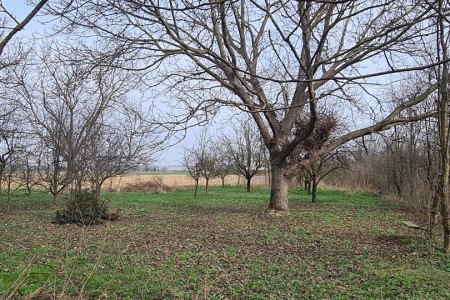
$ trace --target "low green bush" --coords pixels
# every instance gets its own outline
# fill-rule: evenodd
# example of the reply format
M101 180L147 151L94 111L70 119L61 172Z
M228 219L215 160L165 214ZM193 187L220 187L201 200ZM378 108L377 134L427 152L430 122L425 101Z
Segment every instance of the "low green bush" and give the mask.
M94 225L102 224L105 220L109 220L113 221L118 219L119 215L118 211L113 211L110 206L110 202L105 200L99 199L95 191L85 190L81 190L73 193L69 199L67 205L67 209L56 211L54 223L61 224L71 224Z

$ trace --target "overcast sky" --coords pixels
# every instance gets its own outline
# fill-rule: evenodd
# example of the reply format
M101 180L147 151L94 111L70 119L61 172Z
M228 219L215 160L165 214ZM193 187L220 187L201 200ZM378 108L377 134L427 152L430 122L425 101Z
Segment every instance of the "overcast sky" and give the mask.
M192 147L196 140L196 136L200 135L204 127L200 128L190 128L187 132L185 139L171 147L167 148L161 153L159 157L155 157L156 161L155 163L159 165L178 165L182 164L183 158L183 152L185 148ZM45 37L45 32L51 32L51 27L54 22L58 22L41 15L33 19L22 32L15 36L15 38L21 38L30 39L34 37L37 41ZM11 13L19 20L23 20L33 8L28 6L22 0L3 0L2 3L7 10ZM218 121L208 126L207 130L209 135L214 136L221 135L230 117L230 114L226 112L220 116ZM169 143L174 144L177 139L173 139ZM178 138L183 134L177 134Z

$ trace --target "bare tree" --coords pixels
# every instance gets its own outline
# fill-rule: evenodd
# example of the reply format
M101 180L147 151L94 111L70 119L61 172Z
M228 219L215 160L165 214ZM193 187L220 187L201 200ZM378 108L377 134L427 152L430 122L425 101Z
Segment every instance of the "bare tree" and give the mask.
M57 197L69 184L70 180L66 171L66 164L63 158L62 153L63 150L60 143L53 143L50 139L44 138L47 136L40 136L41 140L36 148L35 152L37 164L37 172L40 181L48 191L52 194L54 201L56 201ZM56 141L59 141L57 137Z
M237 172L241 174L246 180L246 188L248 192L250 192L251 186L251 180L265 165L265 146L255 126L246 119L242 119L235 127L234 134L235 135L223 138L228 146L228 151L231 157L231 159Z
M12 111L8 114L6 118L0 118L1 125L0 126L0 193L3 187L6 192L8 204L8 207L10 205L11 195L17 190L23 186L23 182L21 179L20 173L24 166L24 158L30 145L30 141L25 133L25 126L27 125L22 122L23 116L18 109L17 105L14 105Z
M333 135L336 135L338 128L338 122L335 113L327 112L322 112L317 115L315 127L312 133L297 146L292 152L289 158L290 164L295 164L307 160L316 155L317 151L320 151ZM303 176L305 184L305 189L312 194L312 202L315 202L317 195L317 187L321 179L330 173L324 170L330 161L338 157L339 150L336 150L321 157L310 165L301 167L300 172ZM309 125L309 121L302 116L299 116L295 124L294 136L302 133ZM338 166L330 167L330 172L336 170Z
M209 188L209 184L210 180L216 177L217 177L216 160L215 155L211 152L211 148L204 148L204 151L201 152L200 161L202 173L202 177L205 178L205 194L208 194Z
M11 198L12 194L23 186L23 183L18 175L22 166L21 164L21 160L23 152L21 150L17 151L16 149L12 154L7 165L6 165L5 169L3 173L3 181L5 182L6 188L5 187L7 197L8 207L10 206L11 202Z
M35 186L39 186L40 182L39 177L37 171L36 153L33 151L37 148L33 147L28 147L22 154L20 162L19 170L18 175L22 186L27 190L28 196L31 196L32 190Z
M200 136L196 138L196 142L192 149L185 151L184 161L184 165L192 177L195 181L195 196L197 195L198 183L200 177L205 178L205 194L207 194L209 189L209 181L213 178L217 177L217 165L216 152L214 151L213 144L214 144L210 136L208 135L206 130L203 130Z
M421 54L433 44L431 34L435 30L427 23L435 13L427 3L415 0L343 1L228 1L210 2L134 0L115 1L101 0L60 0L58 5L52 6L52 13L62 15L72 33L76 27L96 33L116 47L115 51L108 49L108 54L139 62L139 69L147 72L152 80L159 78L179 100L175 106L179 111L185 109L187 117L200 113L207 117L210 110L212 115L219 104L237 107L250 113L269 151L272 176L269 209L288 211L288 179L297 172L299 164L306 167L344 143L371 133L388 129L393 125L425 118L435 113L429 112L410 118L399 117L402 111L423 101L437 88L436 79L432 83L425 81L393 109L388 110L387 103L369 87L369 78L379 77L378 83L390 82L393 77L398 84L402 84L402 75L409 71L427 69L443 62L445 57L430 63L422 63ZM312 157L295 164L289 164L287 160L292 151L314 132L317 118L317 107L321 102L324 107L342 107L342 114L371 120L371 123L347 124L348 130L328 143ZM300 113L308 117L308 126L294 137L290 134ZM367 65L377 65L371 69Z
M108 179L115 176L120 175L130 170L135 169L143 162L147 162L151 161L152 157L160 148L164 140L164 136L159 130L157 125L148 122L150 119L141 107L126 102L121 104L122 109L116 106L116 111L108 117L105 115L102 119L102 123L98 123L91 141L87 145L83 150L80 156L81 160L86 164L85 168L86 176L99 198L103 183Z
M222 187L225 187L225 178L229 175L231 170L233 166L232 161L232 157L228 151L228 147L225 141L223 139L219 142L216 142L213 146L211 150L214 154L215 162L215 172L217 176L221 179L221 183Z
M10 125L8 120L3 119L0 130L0 192L2 188L2 184L3 174L15 150L14 142L11 137L14 136L14 131L7 127Z
M186 169L194 180L195 181L194 192L194 197L198 197L197 196L199 181L202 175L202 167L199 154L195 149L193 149L187 150L186 148L184 155L183 164Z
M340 169L347 168L348 164L345 154L341 149L328 154L324 157L314 163L308 168L307 167L306 172L311 180L311 201L316 203L317 197L317 188L320 182L332 173Z
M96 139L97 125L107 110L111 110L113 105L121 102L129 89L128 79L112 69L106 68L94 68L89 65L70 62L63 62L48 51L36 63L34 69L29 66L16 76L21 85L16 89L23 104L23 108L30 116L34 132L42 141L44 146L52 152L53 175L60 173L59 166L64 161L65 182L61 182L62 188L73 183L72 189L79 189L81 185L83 162L79 160L79 156L86 146ZM60 189L54 189L55 193Z

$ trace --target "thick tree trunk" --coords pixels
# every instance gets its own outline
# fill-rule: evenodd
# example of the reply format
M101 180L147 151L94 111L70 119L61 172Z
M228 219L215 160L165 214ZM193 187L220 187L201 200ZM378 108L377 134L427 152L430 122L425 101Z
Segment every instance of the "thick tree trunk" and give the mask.
M222 188L226 187L225 186L225 177L221 177L222 184Z
M278 211L287 212L289 208L288 205L288 192L289 188L288 179L285 175L283 171L283 166L275 164L271 166L271 175L272 180L271 185L271 191L269 207L269 211Z
M439 69L439 75L441 76L439 84L440 107L439 114L441 164L439 185L438 192L440 201L444 239L443 252L450 253L450 231L449 208L449 181L450 169L449 146L449 130L450 130L448 114L449 110L448 106L450 102L448 91L448 71L449 73L448 61L442 65L442 73ZM444 1L440 0L439 3L438 31L440 44L442 52L442 58L445 62L448 58L448 51L446 42L444 21L442 17L444 9Z

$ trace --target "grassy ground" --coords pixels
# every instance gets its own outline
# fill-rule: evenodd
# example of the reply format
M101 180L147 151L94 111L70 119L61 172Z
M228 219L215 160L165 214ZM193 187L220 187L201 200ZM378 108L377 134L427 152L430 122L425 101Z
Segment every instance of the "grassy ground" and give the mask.
M0 299L17 286L22 294L28 294L39 288L65 299L75 298L82 299L450 299L450 257L441 253L422 239L418 233L402 229L396 233L399 224L405 217L400 207L365 193L338 191L319 191L319 203L309 203L309 196L302 191L292 191L290 195L291 215L284 217L271 216L264 213L269 193L267 189L255 189L250 193L236 187L213 187L208 195L201 194L196 200L188 190L162 194L146 193L110 194L113 206L121 209L123 217L116 222L94 227L82 227L74 225L59 226L49 223L54 212L47 194L36 192L32 200L21 194L14 199L16 206L9 213L0 205Z

